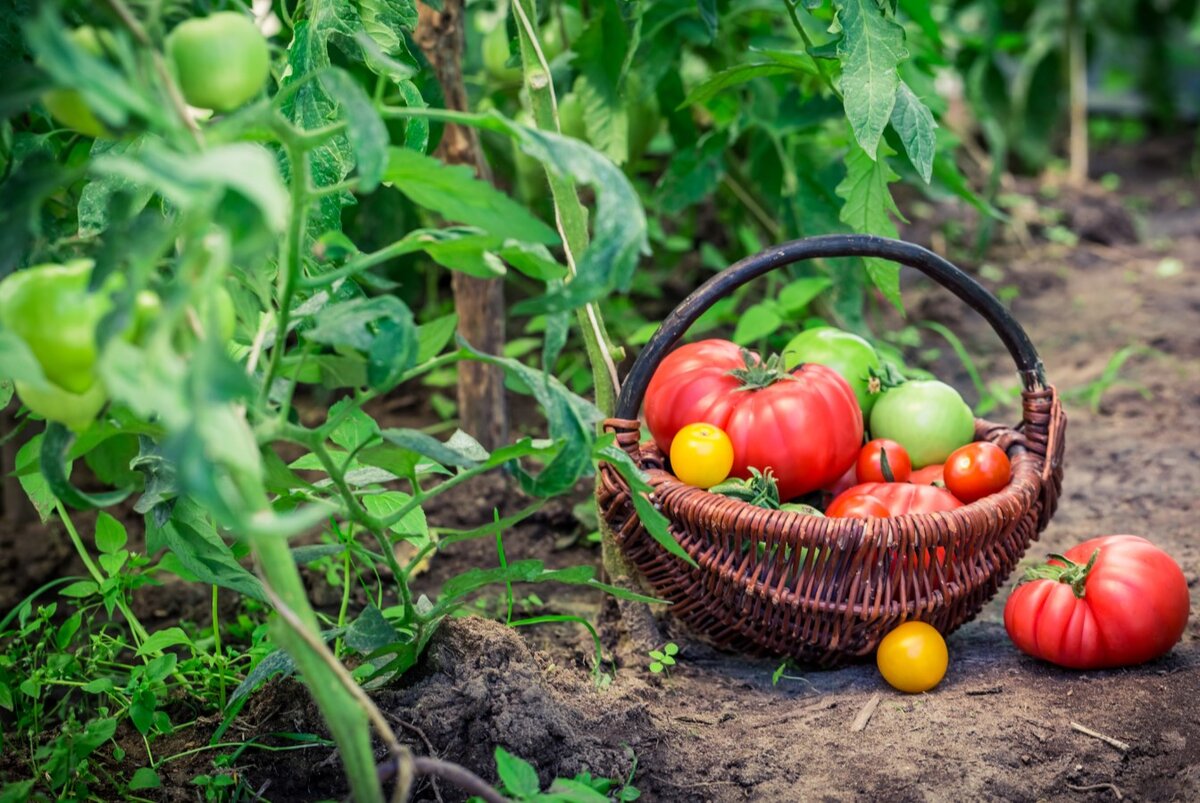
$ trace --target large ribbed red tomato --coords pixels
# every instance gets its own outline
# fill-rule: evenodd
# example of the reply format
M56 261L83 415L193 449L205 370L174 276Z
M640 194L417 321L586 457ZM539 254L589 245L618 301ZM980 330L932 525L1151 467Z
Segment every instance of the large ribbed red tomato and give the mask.
M1024 652L1062 666L1077 669L1092 669L1134 665L1162 656L1182 637L1189 614L1188 582L1178 564L1169 555L1145 539L1134 535L1113 535L1091 539L1068 550L1063 556L1052 555L1048 564L1031 568L1005 604L1005 628L1016 646Z
M843 503L840 501L847 497L868 495L876 498L886 506L891 516L952 510L962 506L961 502L948 491L943 488L930 485L920 485L892 482L894 483L863 483L847 489L830 503L828 509Z
M667 455L676 432L688 424L703 422L722 428L733 442L735 460L731 476L750 477L749 468L773 469L783 501L835 482L855 461L863 438L863 417L853 390L840 375L825 366L809 363L786 373L777 357L762 362L757 355L727 341L712 339L682 346L666 357L653 375L645 397L646 422L659 448Z

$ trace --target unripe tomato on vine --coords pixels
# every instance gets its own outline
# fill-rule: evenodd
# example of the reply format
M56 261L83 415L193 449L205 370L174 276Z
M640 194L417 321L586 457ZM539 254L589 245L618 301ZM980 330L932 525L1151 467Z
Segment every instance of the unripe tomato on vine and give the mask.
M167 38L166 49L184 97L191 106L227 113L239 107L258 95L269 75L270 57L266 39L248 16L235 12L219 12L206 17L187 20L173 29Z

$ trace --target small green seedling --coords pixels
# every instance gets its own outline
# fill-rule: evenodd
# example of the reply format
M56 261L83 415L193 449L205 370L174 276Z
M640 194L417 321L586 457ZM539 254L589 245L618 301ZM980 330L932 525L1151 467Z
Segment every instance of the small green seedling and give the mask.
M652 660L649 666L649 672L656 674L663 674L669 676L669 668L676 665L676 661L674 657L678 654L679 648L674 642L666 644L661 650L651 650L648 654Z

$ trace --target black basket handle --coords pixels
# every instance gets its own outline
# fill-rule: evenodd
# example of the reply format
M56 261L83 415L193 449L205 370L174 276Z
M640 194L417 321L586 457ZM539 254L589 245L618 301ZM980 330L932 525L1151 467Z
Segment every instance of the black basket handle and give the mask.
M848 257L878 257L918 269L948 289L983 317L997 333L1015 361L1024 388L1028 392L1044 389L1046 385L1043 366L1035 348L1025 332L1000 301L974 279L944 258L920 246L893 239L861 234L836 234L794 240L745 258L712 277L689 295L670 313L637 357L623 384L616 406L616 418L636 419L651 377L661 362L691 325L718 300L747 282L777 268L807 259Z

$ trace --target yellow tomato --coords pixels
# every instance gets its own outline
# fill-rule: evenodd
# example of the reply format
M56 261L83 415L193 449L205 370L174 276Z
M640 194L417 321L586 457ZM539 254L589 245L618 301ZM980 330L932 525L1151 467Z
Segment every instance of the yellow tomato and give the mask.
M714 486L727 478L732 467L734 458L732 442L726 433L716 426L705 423L694 423L681 428L672 441L670 448L671 466L675 474L682 482L704 489Z
M908 693L917 693L927 691L937 686L944 676L948 665L948 654L945 642L941 634L928 623L917 621L910 621L902 624L887 634L881 642L877 652L877 665L885 680L896 689Z

